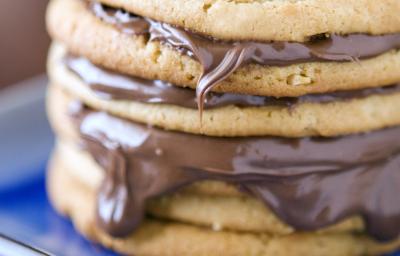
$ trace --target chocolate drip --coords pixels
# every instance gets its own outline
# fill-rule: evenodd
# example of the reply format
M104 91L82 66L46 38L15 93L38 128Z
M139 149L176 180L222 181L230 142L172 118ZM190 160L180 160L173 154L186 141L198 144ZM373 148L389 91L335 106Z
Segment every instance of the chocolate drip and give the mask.
M192 108L197 108L195 91L190 89L177 87L165 82L157 80L147 80L116 73L97 66L93 64L85 58L69 55L64 58L64 62L67 68L74 73L95 92L102 98L109 99L116 99L131 100L144 103L153 103L170 104L183 107ZM389 86L365 89L321 94L311 94L299 97L285 97L281 98L257 96L227 93L216 93L212 92L208 93L205 100L204 108L215 108L230 105L234 105L243 107L258 106L286 106L291 107L299 103L309 102L324 103L347 100L366 97L372 95L381 95L400 92L400 84Z
M105 170L105 179L99 191L97 206L98 220L101 227L114 236L125 236L135 230L145 216L145 203L149 199L170 193L195 182L206 180L217 180L233 183L264 202L284 221L298 230L307 231L322 228L349 217L360 215L364 218L368 233L381 241L397 238L400 232L400 205L397 197L400 192L400 127L383 130L365 134L329 139L304 138L300 139L286 139L269 137L257 138L216 138L165 131L133 123L104 113L82 108L74 114L84 144L89 152Z
M299 63L321 61L354 61L373 57L400 47L400 34L393 34L378 36L363 34L353 34L344 36L332 34L317 35L310 38L310 41L305 43L289 42L224 42L211 39L192 32L150 19L137 16L119 9L110 8L93 1L90 8L97 16L106 22L112 24L125 33L137 35L148 35L151 40L157 40L180 51L197 60L203 65L203 73L200 78L197 87L197 97L198 107L201 114L207 93L218 84L238 69L241 65L251 63L276 66L285 66Z

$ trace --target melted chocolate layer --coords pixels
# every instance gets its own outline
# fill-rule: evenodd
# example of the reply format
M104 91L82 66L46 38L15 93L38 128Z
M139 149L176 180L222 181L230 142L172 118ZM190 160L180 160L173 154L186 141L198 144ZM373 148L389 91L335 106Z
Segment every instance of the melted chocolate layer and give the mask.
M284 221L298 230L314 230L328 226L348 217L360 215L364 218L369 234L381 240L395 239L400 234L400 206L398 196L400 192L400 127L365 134L329 139L319 139L305 138L301 139L261 138L216 138L165 131L133 123L110 115L106 113L83 108L76 109L74 114L85 147L105 170L105 178L99 190L97 205L98 222L101 227L114 236L125 236L135 230L144 218L146 200L176 191L194 182L206 180L218 180L237 184L240 188L263 201L269 207Z
M376 36L361 34L353 34L345 36L324 34L311 37L309 42L304 43L288 42L221 42L163 23L150 19L137 16L122 10L108 7L93 1L90 6L94 14L105 22L113 24L124 33L136 35L148 35L150 40L158 40L198 60L203 65L203 73L197 85L197 98L199 109L201 114L205 97L210 90L244 64L253 63L264 65L288 65L299 63L318 61L354 61L361 59L370 58L400 47L400 34L395 34Z
M195 91L190 89L177 87L165 82L158 80L147 80L116 73L102 68L93 64L85 58L69 55L65 57L65 63L68 69L75 73L78 76L95 92L101 97L108 99L118 99L131 100L144 103L155 103L170 104L183 107L192 108L197 108ZM231 105L241 106L245 107L252 106L266 106L273 105L292 106L299 103L308 102L312 102L325 103L335 101L339 101L365 97L372 95L385 94L400 92L400 84L391 86L339 92L323 94L312 94L294 98L287 97L281 98L257 96L227 93L217 93L211 92L206 95L204 108L213 108Z

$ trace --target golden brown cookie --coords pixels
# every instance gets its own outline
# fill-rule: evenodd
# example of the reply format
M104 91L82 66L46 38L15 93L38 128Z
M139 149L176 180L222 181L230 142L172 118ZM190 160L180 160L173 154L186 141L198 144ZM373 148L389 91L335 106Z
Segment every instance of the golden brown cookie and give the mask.
M386 0L382 1L370 0L339 0L335 1L325 0L303 0L299 1L279 0L237 0L233 1L225 0L169 0L165 1L149 0L145 1L137 0L100 0L100 2L125 9L144 16L149 17L218 38L225 39L262 40L303 41L313 35L326 32L342 34L357 33L365 33L378 34L400 32L400 19L397 15L400 11L400 3L396 0Z
M113 26L102 21L89 10L83 1L77 0L53 0L48 8L47 22L49 31L53 38L65 44L71 52L87 57L95 63L116 71L150 79L159 79L171 82L180 86L196 87L197 81L202 72L202 67L198 61L156 41L148 41L147 36L138 36L125 34ZM295 96L313 93L387 85L400 81L400 52L395 49L378 56L358 62L318 62L298 64L283 67L249 64L240 68L225 80L215 87L215 91L226 92L234 92L255 95L286 96Z
M289 137L312 136L331 136L368 131L394 125L400 124L400 93L370 96L364 98L326 103L300 103L291 107L283 106L248 107L228 106L204 111L201 125L198 111L195 109L163 104L150 104L121 100L108 100L98 97L89 87L73 73L67 69L62 61L64 50L60 45L55 45L50 54L48 67L50 78L54 86L63 88L76 97L95 109L100 109L128 119L161 127L167 129L214 136L242 136L273 135Z

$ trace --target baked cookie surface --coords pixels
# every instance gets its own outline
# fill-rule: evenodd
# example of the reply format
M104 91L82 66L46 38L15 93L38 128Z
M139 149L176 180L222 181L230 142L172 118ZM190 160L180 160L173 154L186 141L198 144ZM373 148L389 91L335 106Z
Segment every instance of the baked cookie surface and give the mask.
M313 35L323 33L335 33L339 34L360 33L379 34L400 32L400 19L397 15L400 11L400 3L395 0L376 1L372 0L341 0L337 1L323 0L303 0L299 1L281 0L252 0L236 1L220 0L215 1L209 0L171 0L165 1L153 0L149 1L133 0L101 0L101 2L128 10L143 16L149 17L208 35L216 38L232 40L238 39L247 40L259 40L304 41Z

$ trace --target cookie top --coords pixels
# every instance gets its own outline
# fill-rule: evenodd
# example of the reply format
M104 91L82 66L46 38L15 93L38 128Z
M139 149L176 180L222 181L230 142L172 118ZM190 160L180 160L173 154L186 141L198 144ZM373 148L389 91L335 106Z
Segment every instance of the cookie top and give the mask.
M310 36L322 33L330 33L343 34L358 33L379 34L400 32L400 2L396 0L384 0L380 1L372 0L252 0L166 0L162 1L156 0L101 0L99 1L116 7L120 7L137 14L178 26L220 39L235 40L256 40L307 41Z
M386 50L374 52L373 56L365 56L359 62L349 61L311 61L307 59L295 64L291 63L285 66L275 65L264 65L251 62L241 63L241 53L235 51L235 57L227 53L220 63L223 70L217 69L220 65L207 69L203 76L204 66L202 62L203 58L197 59L158 40L149 40L149 34L141 35L133 34L110 23L96 16L81 0L54 0L50 6L47 19L49 31L53 38L67 46L68 50L76 54L86 57L96 64L123 73L150 79L159 79L184 87L198 88L201 93L209 89L213 91L272 96L297 96L309 93L316 93L340 90L346 90L387 85L400 81L400 52L396 51L397 47L385 47ZM367 46L377 44L369 42L363 49L375 48ZM374 41L376 38L368 38Z

